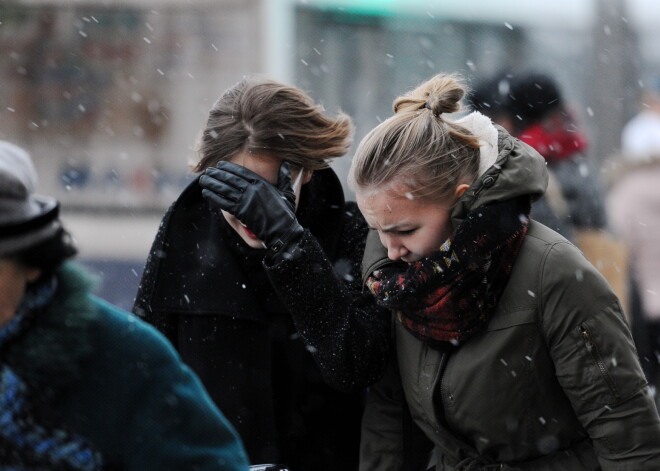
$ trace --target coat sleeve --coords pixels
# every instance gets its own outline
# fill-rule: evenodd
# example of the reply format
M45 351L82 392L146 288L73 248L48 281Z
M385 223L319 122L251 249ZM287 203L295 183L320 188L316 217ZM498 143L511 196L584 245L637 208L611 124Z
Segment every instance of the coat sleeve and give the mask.
M362 423L360 446L360 471L423 471L428 468L433 444L415 423L407 406L399 371L396 354L393 350L384 375L378 382L368 389Z
M388 365L385 376L368 389L362 423L360 446L360 471L399 471L403 469L403 405L405 400L401 381L396 363L396 358L392 358Z
M380 378L384 372L390 345L390 314L388 310L378 307L373 296L362 287L360 270L367 229L366 224L356 209L345 214L337 258L332 263L319 243L309 231L305 231L302 239L295 249L273 263L265 262L267 274L280 299L288 308L299 332L319 365L326 382L341 390L349 391L372 384Z
M590 437L603 470L643 470L660 469L660 420L646 380L642 371L629 329L618 300L605 280L571 244L559 242L550 248L541 270L542 302L542 324L549 350L555 365L556 376L578 417Z
M93 383L89 388L95 408L93 413L99 415L88 420L93 427L91 434L103 433L111 463L126 471L157 471L193 469L203 471L247 471L248 461L239 437L222 413L213 403L197 377L181 360L169 343L152 327L127 314L110 312L98 343L102 353L93 366L103 373L96 376L104 377Z

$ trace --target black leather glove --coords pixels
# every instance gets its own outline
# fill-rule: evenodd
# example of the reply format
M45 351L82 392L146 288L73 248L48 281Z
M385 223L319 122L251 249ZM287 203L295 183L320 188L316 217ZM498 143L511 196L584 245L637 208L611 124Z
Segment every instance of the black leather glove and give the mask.
M291 176L288 163L284 162L280 168L276 187L260 176L244 167L230 162L222 161L214 167L208 167L198 181L203 188L202 194L212 206L232 214L260 239L270 251L279 252L289 244L298 240L304 232L295 215L295 197L291 185Z

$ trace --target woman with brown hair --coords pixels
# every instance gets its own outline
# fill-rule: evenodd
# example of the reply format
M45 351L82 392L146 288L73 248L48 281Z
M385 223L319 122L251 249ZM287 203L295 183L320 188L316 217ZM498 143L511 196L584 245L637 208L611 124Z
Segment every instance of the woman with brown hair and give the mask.
M362 293L360 267L367 227L354 202L344 202L342 186L328 163L349 151L352 129L348 116L329 117L301 90L267 79L250 76L225 92L213 106L201 138L201 159L195 170L204 174L189 185L166 213L150 254L133 310L165 333L188 364L198 373L209 393L241 435L252 463L282 462L295 471L357 469L362 393L336 391L324 382L321 370L336 387L347 389L374 381L382 371L389 343L387 311L376 306L368 293ZM355 354L353 348L363 346L362 337L371 339L373 358ZM330 332L329 325L340 318L348 321ZM317 352L320 367L311 355Z

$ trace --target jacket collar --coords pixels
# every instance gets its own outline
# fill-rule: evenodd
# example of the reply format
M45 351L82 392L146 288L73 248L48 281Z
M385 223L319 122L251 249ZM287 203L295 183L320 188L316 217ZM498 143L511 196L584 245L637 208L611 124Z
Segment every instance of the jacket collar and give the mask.
M239 253L223 235L218 215L212 215L206 202L202 196L197 178L182 193L165 216L147 264L152 286L145 287L149 309L156 312L220 315L230 315L257 320L263 319L264 311L258 300L259 286L253 283ZM343 190L337 176L330 168L314 172L311 182L303 186L298 214L299 220L317 239L332 261L335 257L344 208Z
M545 159L533 148L508 134L502 127L495 125L498 132L498 154L495 163L482 173L458 201L452 212L452 222L456 228L471 210L479 206L524 195L530 195L534 201L544 194L548 183L548 173Z
M40 307L33 320L24 333L14 340L8 348L5 360L24 381L44 395L54 394L69 386L80 379L80 363L92 350L88 332L94 320L98 315L97 308L90 294L91 282L86 274L74 262L66 262L54 273L57 280L55 291L45 306Z
M332 260L337 250L337 246L340 236L340 230L332 230L339 227L343 216L345 201L342 186L335 172L330 168L315 171L310 182L303 186L301 193L301 202L297 212L299 222L315 236Z

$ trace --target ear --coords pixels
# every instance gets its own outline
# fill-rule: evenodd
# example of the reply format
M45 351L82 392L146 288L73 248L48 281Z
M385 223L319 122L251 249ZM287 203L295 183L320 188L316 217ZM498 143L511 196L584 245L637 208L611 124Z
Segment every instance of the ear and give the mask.
M460 184L456 187L454 195L455 195L456 199L460 198L465 192L469 187L469 185L464 183L462 184Z
M303 171L304 173L302 179L302 184L310 183L308 182L311 181L314 171L315 170L304 169Z

